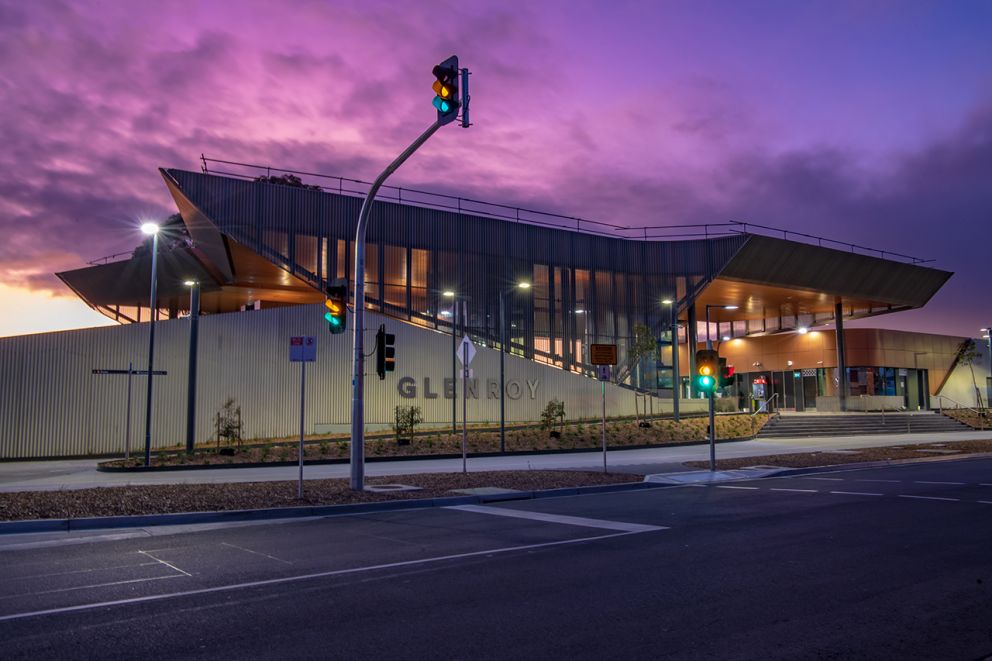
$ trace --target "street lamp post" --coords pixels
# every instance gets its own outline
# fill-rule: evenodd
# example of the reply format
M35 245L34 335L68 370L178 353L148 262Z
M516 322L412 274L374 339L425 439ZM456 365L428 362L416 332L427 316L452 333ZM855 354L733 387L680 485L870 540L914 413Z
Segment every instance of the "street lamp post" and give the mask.
M715 383L708 396L709 402L708 409L709 431L710 461L710 468L711 472L716 471L715 444L715 404L714 399L716 386ZM709 308L720 308L726 310L735 310L739 307L735 305L715 305L705 304L706 341L707 350L712 350L712 342L710 329ZM717 373L714 377L718 384L721 375Z
M147 374L146 421L145 430L145 455L144 460L145 466L150 466L152 413L154 344L157 301L157 262L159 226L151 221L141 224L141 230L144 234L152 236L152 252L150 294L149 306L150 310L149 339Z
M500 290L499 295L500 351L500 382L499 386L500 398L500 452L505 454L505 365L506 343L505 337L506 331L504 304L505 295L517 290L529 290L531 285L527 282L519 282L515 287L505 290Z
M452 388L454 389L457 382L456 371L457 342L456 335L457 303L457 297L455 291L447 290L442 293L443 298L450 298L452 307L450 315L452 343L451 364L451 368ZM452 396L452 434L457 433L457 398Z
M198 322L200 303L200 287L198 282L189 280L183 283L190 288L190 334L187 400L187 424L186 447L187 453L193 453L195 444L195 422L197 355L198 347Z
M673 390L673 418L676 423L680 420L680 377L678 336L677 309L674 299L664 299L662 303L670 307L670 327L672 354Z
M981 329L985 334L982 338L987 340L989 355L989 376L986 380L987 386L987 391L986 404L989 405L992 400L992 324L991 326Z

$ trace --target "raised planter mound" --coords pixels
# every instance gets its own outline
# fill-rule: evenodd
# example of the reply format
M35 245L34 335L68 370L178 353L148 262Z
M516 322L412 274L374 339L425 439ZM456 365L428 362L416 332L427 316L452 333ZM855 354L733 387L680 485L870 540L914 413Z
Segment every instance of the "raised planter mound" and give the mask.
M190 454L180 450L153 453L151 468L177 468L272 465L298 462L298 441L283 440L278 442L249 444L238 447L205 448ZM707 421L705 417L685 418L678 422L668 419L653 420L644 428L634 421L607 422L608 447L616 449L699 443L706 440ZM507 453L594 451L601 448L600 424L590 421L565 425L557 439L540 429L508 430L506 434ZM366 457L371 459L461 456L461 435L438 431L403 439L377 438L366 440ZM751 416L747 414L717 416L716 423L718 440L725 441L751 438L767 421L767 415L755 416L753 430ZM313 438L306 441L304 448L304 461L308 463L339 463L348 459L349 443L347 439L327 439ZM494 431L474 432L470 430L468 436L468 452L473 455L499 455L499 433ZM143 470L143 457L137 456L127 461L120 459L101 462L98 468L106 470Z

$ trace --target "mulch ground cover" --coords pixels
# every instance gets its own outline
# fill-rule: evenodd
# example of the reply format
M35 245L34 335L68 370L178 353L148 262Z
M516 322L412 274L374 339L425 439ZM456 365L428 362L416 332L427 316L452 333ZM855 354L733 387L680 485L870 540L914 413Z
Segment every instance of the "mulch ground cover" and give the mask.
M406 475L366 478L368 485L399 484L421 487L421 490L389 493L357 492L351 490L347 479L305 480L304 500L297 499L297 481L240 483L122 486L52 491L0 493L0 520L14 520L151 514L374 502L379 501L454 496L453 489L496 487L524 491L633 482L638 478L626 474L562 471L502 471L492 472Z
M728 470L756 466L769 466L793 468L804 468L867 462L912 459L942 456L958 456L992 452L992 439L896 446L861 448L853 450L825 451L723 459L717 460L717 469ZM697 468L708 468L710 463L703 461L685 462L686 467Z

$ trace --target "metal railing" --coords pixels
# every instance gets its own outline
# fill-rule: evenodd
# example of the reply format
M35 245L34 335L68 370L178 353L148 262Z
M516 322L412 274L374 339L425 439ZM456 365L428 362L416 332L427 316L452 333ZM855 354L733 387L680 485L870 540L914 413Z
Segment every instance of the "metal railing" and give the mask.
M410 188L386 185L379 190L378 199L424 207L464 213L508 221L575 231L607 237L638 240L705 239L752 234L784 238L865 255L921 264L935 261L815 235L750 222L734 221L709 223L653 225L635 227L458 196ZM322 190L350 196L365 196L372 184L366 181L326 174L211 158L201 154L200 159L202 172L249 180L286 174L311 177L328 182L315 184Z
M751 436L754 437L756 433L755 429L756 423L756 416L760 413L770 413L767 409L769 404L777 398L779 393L773 393L772 396L761 402L758 408L750 415L751 431ZM781 416L780 412L774 411L769 414L779 417Z

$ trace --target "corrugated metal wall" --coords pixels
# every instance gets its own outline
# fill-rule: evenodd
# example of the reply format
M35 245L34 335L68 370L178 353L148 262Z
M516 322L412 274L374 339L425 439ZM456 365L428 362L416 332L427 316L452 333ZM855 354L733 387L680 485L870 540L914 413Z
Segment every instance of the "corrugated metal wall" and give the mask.
M122 452L124 447L127 375L92 375L93 368L126 369L130 360L139 370L147 361L148 323L122 326L0 338L0 458L45 457ZM300 364L288 363L288 337L310 334L318 338L318 362L307 366L306 431L349 423L351 333L328 335L322 306L299 306L259 311L201 316L197 394L197 440L203 441L214 435L214 415L230 397L241 405L246 438L290 437L298 431ZM428 423L451 421L451 401L440 395L434 399L424 398L424 378L430 379L432 392L442 393L443 379L451 375L451 336L369 313L367 347L380 322L397 336L397 370L381 382L374 375L374 360L368 360L366 420L370 426L391 423L396 404L420 406ZM507 420L535 420L552 397L565 401L568 418L596 417L600 410L600 384L593 380L520 358L506 356L507 382L518 381L521 397L507 400ZM153 447L165 447L185 441L189 319L159 321L156 327L156 369L168 370L168 375L154 378ZM487 398L486 379L499 379L499 352L481 348L472 365L478 379L479 399L468 400L469 421L499 421L499 398ZM131 447L133 451L144 446L145 376L133 377ZM634 393L608 384L606 401L611 415L634 413ZM411 399L400 397L397 387L401 377L410 377L417 385L417 396ZM686 403L684 410L699 403Z

